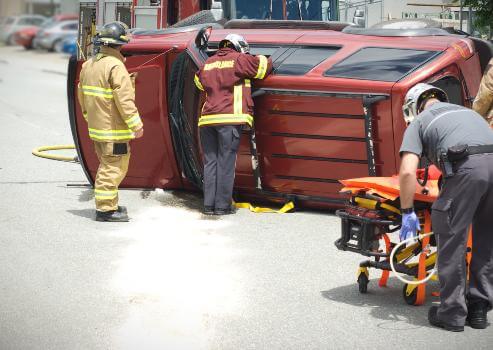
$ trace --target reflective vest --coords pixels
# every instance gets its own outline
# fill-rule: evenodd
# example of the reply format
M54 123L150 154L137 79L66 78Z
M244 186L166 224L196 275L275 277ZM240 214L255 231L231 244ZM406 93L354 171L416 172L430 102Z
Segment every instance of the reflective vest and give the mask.
M84 63L80 75L80 81L78 87L78 98L84 117L88 123L89 135L92 140L102 142L125 142L134 138L134 132L142 128L143 124L135 104L135 83L134 78L130 76L124 64L124 58L119 51L108 47L102 47L101 52Z
M264 56L260 55L256 56L240 53L230 48L221 48L214 56L209 58L195 76L195 83L198 89L206 92L206 99L204 103L198 125L200 126L215 125L230 125L247 124L252 126L253 122L253 101L251 95L251 79L263 79L272 71L272 61Z
M477 94L473 104L473 110L481 115L487 120L490 125L493 125L493 59L491 59L486 69L483 77Z

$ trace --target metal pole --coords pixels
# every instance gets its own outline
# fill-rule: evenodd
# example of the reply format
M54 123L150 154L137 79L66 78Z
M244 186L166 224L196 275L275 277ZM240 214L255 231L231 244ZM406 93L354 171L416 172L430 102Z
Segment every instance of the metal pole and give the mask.
M472 14L472 10L470 5L468 8L468 28L467 32L471 34L473 33L473 27Z
M463 28L463 13L462 15L463 9L463 0L460 0L460 11L459 15L460 25L460 29L462 32Z

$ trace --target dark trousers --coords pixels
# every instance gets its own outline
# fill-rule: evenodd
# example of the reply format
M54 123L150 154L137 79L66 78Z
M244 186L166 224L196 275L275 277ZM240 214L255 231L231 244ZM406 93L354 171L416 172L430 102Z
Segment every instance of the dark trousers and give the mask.
M204 206L219 209L229 209L232 203L232 196L235 174L235 168L237 155L237 151L239 147L242 125L222 125L220 126L205 126L200 128L201 143L204 157Z
M437 201L433 204L432 217L433 230L437 238L438 246L438 272L440 284L440 296L441 302L438 313L439 319L453 325L463 326L467 315L467 302L486 301L493 305L493 154L480 154L471 156L458 166L455 174L451 177L446 179ZM471 223L473 224L473 248L469 283L466 278L467 271L465 257L468 235L468 230Z

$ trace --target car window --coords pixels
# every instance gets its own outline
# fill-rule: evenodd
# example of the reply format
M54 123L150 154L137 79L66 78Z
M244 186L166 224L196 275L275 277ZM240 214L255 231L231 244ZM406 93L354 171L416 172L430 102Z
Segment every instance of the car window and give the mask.
M62 30L77 30L78 26L77 23L69 23L71 24L67 24L62 27Z
M431 51L407 49L385 48L367 47L360 50L333 66L324 73L325 76L381 81L396 82L420 66L442 53L438 51Z
M283 75L303 75L305 74L334 54L341 48L339 47L296 47L288 49L282 56L280 63L275 64L275 69L274 74Z
M41 26L45 21L45 19L39 18L33 18L32 20L32 24L37 26Z

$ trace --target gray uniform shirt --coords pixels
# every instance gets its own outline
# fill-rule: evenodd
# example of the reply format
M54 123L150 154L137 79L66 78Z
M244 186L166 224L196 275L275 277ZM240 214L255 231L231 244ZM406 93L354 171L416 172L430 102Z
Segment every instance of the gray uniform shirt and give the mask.
M486 121L479 114L465 107L448 103L437 102L418 115L418 116L406 129L400 150L400 154L407 152L413 153L419 156L425 156L433 163L438 166L438 159L440 154L446 152L448 148L457 145L467 145L472 146L493 144L493 132Z

